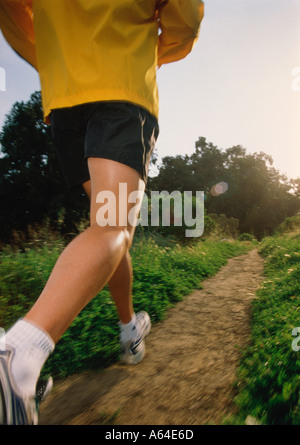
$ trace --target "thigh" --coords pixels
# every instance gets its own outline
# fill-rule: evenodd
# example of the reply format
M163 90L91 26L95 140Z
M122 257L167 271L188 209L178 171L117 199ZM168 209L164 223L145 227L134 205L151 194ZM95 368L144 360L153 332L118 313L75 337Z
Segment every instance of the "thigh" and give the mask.
M91 191L90 213L91 225L96 224L103 227L112 228L127 229L132 239L141 205L145 187L145 184L140 175L135 169L123 164L109 159L97 158L92 157L88 159L88 163L91 181L90 183Z

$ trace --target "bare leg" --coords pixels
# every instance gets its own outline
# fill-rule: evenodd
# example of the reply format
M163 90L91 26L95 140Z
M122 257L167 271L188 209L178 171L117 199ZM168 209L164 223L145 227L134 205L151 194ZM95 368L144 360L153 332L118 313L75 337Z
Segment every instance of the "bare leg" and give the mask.
M132 298L132 264L130 254L128 249L119 264L116 270L110 279L108 284L112 298L116 305L117 310L120 321L125 324L130 322L134 313ZM91 198L91 181L88 181L82 185L84 189L89 198Z
M128 250L127 250L115 272L109 281L108 285L113 299L116 305L120 321L125 324L130 322L134 313L132 298L132 271L131 258Z
M56 343L74 319L83 308L104 286L113 276L118 266L128 250L134 227L129 225L125 227L98 227L96 220L97 212L101 205L96 202L97 193L108 190L114 193L117 199L117 209L119 202L119 182L127 183L128 196L132 191L143 190L144 184L139 175L136 171L124 165L110 160L95 158L90 158L89 163L91 182L91 226L71 242L60 256L46 285L41 295L32 308L24 318L45 330ZM133 205L128 205L128 212Z

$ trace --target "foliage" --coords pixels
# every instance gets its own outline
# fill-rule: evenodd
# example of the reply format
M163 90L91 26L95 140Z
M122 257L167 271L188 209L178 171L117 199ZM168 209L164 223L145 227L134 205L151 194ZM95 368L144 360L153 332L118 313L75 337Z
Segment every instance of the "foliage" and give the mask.
M295 229L296 229L300 230L299 225L300 227L300 215L294 215L294 216L286 218L284 222L282 223L277 227L276 228L276 232L277 234L281 234L292 231Z
M239 222L239 233L250 233L260 240L266 234L270 235L276 227L288 217L293 215L300 209L299 188L300 180L289 180L272 167L272 158L264 153L247 154L246 149L239 145L223 150L208 142L201 136L196 143L195 152L190 156L168 156L163 159L157 176L150 179L149 188L153 190L166 190L170 192L174 190L190 190L194 193L198 190L205 191L205 207L208 214L225 215L229 218L236 218Z
M33 94L27 103L19 102L15 103L9 115L7 115L0 136L1 151L0 164L0 203L1 207L0 222L1 229L0 242L6 243L11 239L13 231L26 233L28 226L42 223L47 216L53 227L60 228L62 233L72 232L79 221L88 210L87 201L80 188L68 192L61 176L60 169L53 144L50 135L50 129L43 121L40 95L38 92Z
M226 217L226 215L222 214L218 215L214 214L209 214L210 218L215 222L215 233L216 233L218 237L228 237L237 238L239 233L239 222L236 218L230 217Z
M300 328L300 234L294 236L268 237L262 243L260 252L265 259L265 271L266 279L262 284L253 303L252 312L252 337L251 344L243 354L237 385L238 395L236 400L241 412L244 416L250 415L256 418L260 423L276 425L300 425L300 350L292 344L298 342L292 335L294 328Z
M207 240L191 246L182 246L173 242L167 242L156 234L155 239L151 236L140 236L136 238L132 251L134 274L133 290L135 311L142 309L148 311L154 323L165 318L167 309L183 298L194 288L200 287L203 279L216 273L219 268L225 264L228 258L244 252L249 248L248 244L236 242L216 242ZM115 307L111 300L109 291L105 288L88 304L74 321L57 345L55 351L48 361L44 373L50 372L53 376L62 376L88 368L106 366L117 359L119 352L118 321ZM38 297L64 244L60 239L42 243L37 247L26 248L24 252L15 252L9 249L1 253L0 262L0 326L6 329L27 311ZM162 243L157 242L162 239Z
M190 192L204 191L205 195L206 230L212 222L211 214L220 215L238 222L234 236L240 233L250 233L259 239L271 233L287 217L293 216L300 208L300 178L289 180L273 168L271 157L264 153L248 154L245 148L239 145L222 150L203 137L199 137L195 144L195 152L190 155L170 156L164 157L160 166L157 160L157 151L152 156L152 162L159 174L154 177L149 177L147 191ZM70 190L66 190L50 134L52 130L43 121L40 93L36 91L27 102L16 102L6 117L0 136L1 153L0 160L0 199L1 209L0 222L1 228L0 243L4 244L11 241L13 232L27 236L27 227L40 223L48 217L52 227L59 230L63 236L74 231L77 225L83 217L88 218L88 202L80 187ZM182 241L182 228L172 224L168 227L148 228L167 236L171 235Z
M239 235L237 239L240 241L254 241L255 238L251 234L247 233L243 233Z

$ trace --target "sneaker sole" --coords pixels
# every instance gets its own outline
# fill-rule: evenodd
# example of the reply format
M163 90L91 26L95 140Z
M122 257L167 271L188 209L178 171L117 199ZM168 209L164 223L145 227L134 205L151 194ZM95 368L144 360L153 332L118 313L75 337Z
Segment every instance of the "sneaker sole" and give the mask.
M130 365L134 365L140 363L143 359L145 355L146 351L145 342L144 340L151 330L151 321L149 316L147 312L143 311L142 310L139 314L145 314L143 315L147 318L148 324L148 325L140 342L134 349L134 352L128 352L124 354L124 352L121 356L121 361L126 364ZM137 316L138 317L138 313Z
M145 355L146 352L145 343L143 339L140 344L135 348L136 352L136 353L125 354L121 355L121 361L126 364L130 365L134 365L140 363L143 359Z

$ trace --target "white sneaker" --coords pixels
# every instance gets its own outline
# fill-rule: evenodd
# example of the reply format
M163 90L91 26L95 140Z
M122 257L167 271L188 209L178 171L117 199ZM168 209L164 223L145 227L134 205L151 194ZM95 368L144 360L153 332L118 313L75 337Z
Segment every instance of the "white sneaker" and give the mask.
M146 352L144 339L149 333L151 329L151 323L150 318L147 312L143 311L136 314L136 324L132 330L132 337L130 340L124 341L121 330L120 340L121 350L121 359L124 363L129 364L137 364L142 361L144 357Z
M12 358L15 352L14 348L7 346L5 350L0 352L0 425L38 425L38 420L39 404L43 401L52 388L53 382L51 377L45 382L41 380L37 383L36 396L34 397L26 397L22 396L16 386L11 370L11 364Z

